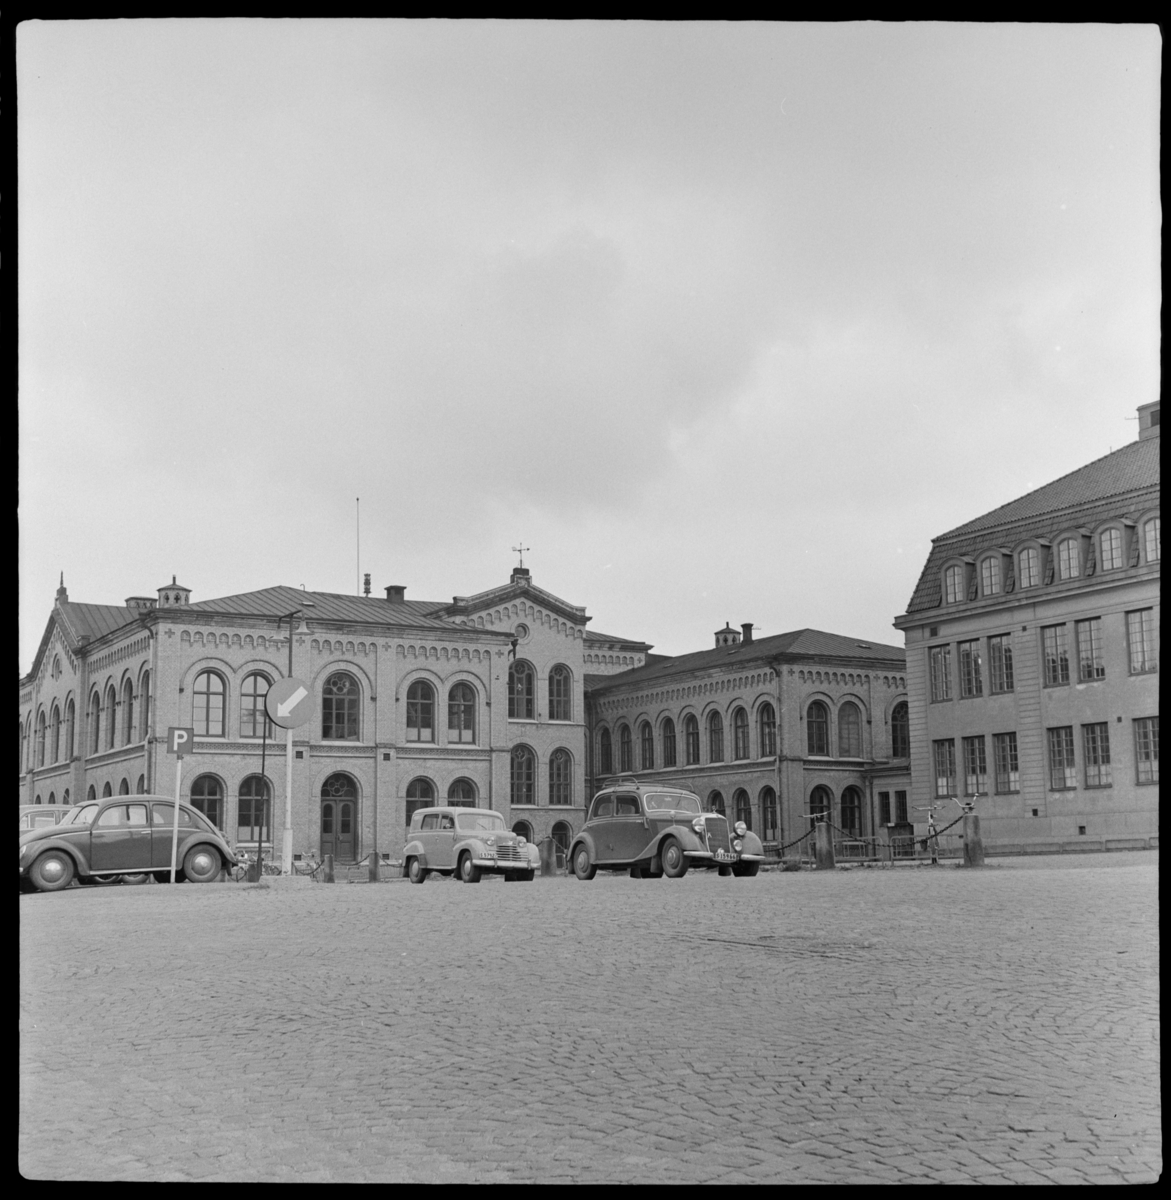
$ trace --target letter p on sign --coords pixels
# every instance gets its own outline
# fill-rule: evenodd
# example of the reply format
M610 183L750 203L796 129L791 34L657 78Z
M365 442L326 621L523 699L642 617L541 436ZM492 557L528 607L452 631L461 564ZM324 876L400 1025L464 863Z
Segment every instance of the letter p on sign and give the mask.
M194 728L170 727L168 731L168 752L180 758L191 751L193 747Z

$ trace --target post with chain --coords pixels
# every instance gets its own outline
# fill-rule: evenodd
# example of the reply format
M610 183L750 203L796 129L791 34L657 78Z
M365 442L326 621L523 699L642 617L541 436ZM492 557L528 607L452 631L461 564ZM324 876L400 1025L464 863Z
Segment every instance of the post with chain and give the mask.
M980 817L974 813L974 796L972 801L966 802L963 806L964 811L963 820L963 867L982 867L984 863L984 849L980 832Z
M822 815L817 821L815 829L815 869L835 869L835 862L833 840L833 831Z

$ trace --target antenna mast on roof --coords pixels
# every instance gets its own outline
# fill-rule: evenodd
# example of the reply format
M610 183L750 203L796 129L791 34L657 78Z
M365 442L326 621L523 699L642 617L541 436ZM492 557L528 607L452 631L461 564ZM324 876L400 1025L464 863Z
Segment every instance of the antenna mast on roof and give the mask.
M360 498L356 498L356 564L355 587L355 595L360 595Z

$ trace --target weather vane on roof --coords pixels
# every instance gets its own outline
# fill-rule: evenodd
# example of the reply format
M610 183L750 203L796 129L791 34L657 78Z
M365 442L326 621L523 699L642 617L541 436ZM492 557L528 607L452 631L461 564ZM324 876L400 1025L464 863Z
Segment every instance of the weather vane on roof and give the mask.
M531 549L531 547L526 547L522 545L511 547L514 553L515 551L520 556L519 565L520 569L524 567L523 558L523 553Z

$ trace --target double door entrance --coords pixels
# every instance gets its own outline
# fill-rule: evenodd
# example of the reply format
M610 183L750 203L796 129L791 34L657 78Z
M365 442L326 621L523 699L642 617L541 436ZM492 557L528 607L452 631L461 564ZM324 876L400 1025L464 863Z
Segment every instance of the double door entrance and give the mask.
M351 862L355 860L357 851L357 802L356 785L347 775L333 775L326 780L321 792L320 809L320 852L322 857L328 854L333 855L335 862Z

